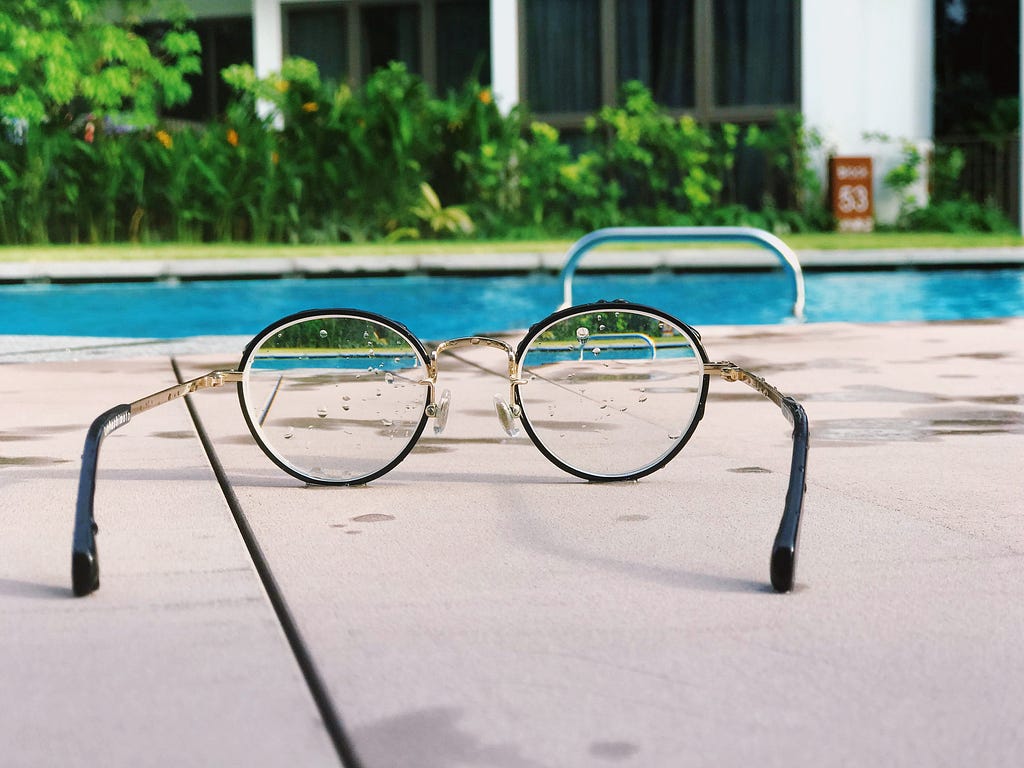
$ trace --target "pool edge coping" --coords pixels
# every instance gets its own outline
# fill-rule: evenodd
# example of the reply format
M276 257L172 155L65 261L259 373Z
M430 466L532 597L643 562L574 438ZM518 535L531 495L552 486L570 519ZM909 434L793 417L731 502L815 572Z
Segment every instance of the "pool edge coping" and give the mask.
M408 274L487 276L503 274L559 273L564 262L564 254L552 252L527 252L499 254L487 253L360 256L336 255L226 259L159 259L50 262L44 261L0 262L0 284L43 283L122 282L170 280L206 280L394 276ZM1024 247L1008 246L996 248L926 248L842 250L804 250L798 254L802 268L813 270L1000 267L1024 267ZM670 248L651 250L621 251L612 250L593 252L580 266L581 271L740 270L772 269L776 265L769 252L756 249L717 249L706 251Z

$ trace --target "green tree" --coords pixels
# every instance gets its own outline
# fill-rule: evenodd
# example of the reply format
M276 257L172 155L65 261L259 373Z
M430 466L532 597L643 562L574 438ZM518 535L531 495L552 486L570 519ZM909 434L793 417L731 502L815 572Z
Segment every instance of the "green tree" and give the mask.
M185 14L174 8L164 32L152 44L133 29L142 11L153 7L149 2L94 0L5 0L0 7L0 118L33 126L67 117L69 105L80 105L81 110L97 117L116 115L120 124L153 124L160 106L187 102L191 92L184 76L200 71L198 35L185 27ZM110 18L121 18L121 23L112 23Z

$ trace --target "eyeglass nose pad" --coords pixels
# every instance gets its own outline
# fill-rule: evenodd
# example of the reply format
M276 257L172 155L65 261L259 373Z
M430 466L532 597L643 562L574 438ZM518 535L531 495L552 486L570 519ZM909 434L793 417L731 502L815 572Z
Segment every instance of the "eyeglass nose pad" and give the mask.
M508 403L499 396L495 394L494 399L495 409L500 423L506 433L510 436L514 437L519 434L519 429L516 425L515 422L518 417L518 408L513 409Z
M445 389L442 394L434 409L434 421L433 430L435 435L440 435L446 427L448 418L451 398L450 390Z

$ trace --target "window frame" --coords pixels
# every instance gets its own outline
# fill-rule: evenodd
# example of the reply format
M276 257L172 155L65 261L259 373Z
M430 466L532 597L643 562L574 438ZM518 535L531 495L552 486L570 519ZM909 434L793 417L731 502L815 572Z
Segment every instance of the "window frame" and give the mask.
M371 73L364 64L363 10L391 6L415 6L419 13L419 59L415 70L433 92L437 92L438 69L437 30L438 6L446 4L449 0L337 0L333 2L309 2L281 3L282 52L285 58L291 55L290 46L289 14L293 11L331 10L343 12L345 22L347 71L343 80L353 86L357 86L365 82ZM489 0L482 0L482 4L490 11ZM487 46L489 50L493 43L488 35Z
M779 110L797 111L800 107L801 79L801 0L793 0L793 98L792 102L736 106L715 104L715 69L714 0L694 0L694 89L695 103L692 108L666 107L666 111L674 117L687 115L706 125L725 122L750 123L772 121ZM618 80L617 0L596 0L598 5L600 38L600 106L617 104L621 84ZM528 92L530 52L527 44L528 30L527 0L518 0L519 56L519 80L522 85L521 102L529 108L531 96ZM580 129L591 112L567 111L537 111L530 114L558 129Z

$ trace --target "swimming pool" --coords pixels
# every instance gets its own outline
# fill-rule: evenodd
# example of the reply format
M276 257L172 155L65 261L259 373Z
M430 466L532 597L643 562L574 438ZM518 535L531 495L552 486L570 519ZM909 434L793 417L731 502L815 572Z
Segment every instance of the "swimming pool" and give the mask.
M561 301L561 282L554 275L539 273L534 275L473 277L419 276L315 279L215 280L44 285L22 284L0 286L0 334L148 338L175 338L204 335L253 335L278 317L307 308L354 307L381 313L406 324L414 334L426 340L523 328L551 313ZM807 322L845 321L863 322L967 319L1024 315L1024 270L1017 268L812 272L806 274ZM773 324L787 319L792 301L792 285L782 271L752 272L609 274L581 274L575 279L575 302L622 298L658 307L699 328L711 324Z

